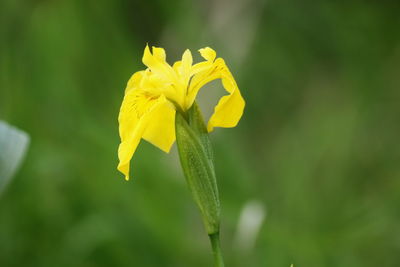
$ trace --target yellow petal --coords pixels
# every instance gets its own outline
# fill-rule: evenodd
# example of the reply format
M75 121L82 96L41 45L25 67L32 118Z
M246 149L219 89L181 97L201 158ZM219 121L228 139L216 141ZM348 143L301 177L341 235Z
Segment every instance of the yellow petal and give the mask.
M189 82L191 73L191 69L193 61L192 55L190 51L191 50L186 49L182 56L182 60L177 64L173 64L178 68L178 72L180 80L180 84L177 84L177 93L182 96L181 97L178 101L179 101L183 104L187 89L187 86Z
M168 84L158 75L156 75L148 69L144 72L144 73L140 82L138 86L138 87L146 91L155 95L161 95L165 89L165 88Z
M216 57L216 52L212 49L209 47L204 47L206 48L199 49L199 51L202 57L206 59L208 61L214 61Z
M144 52L142 60L145 65L153 72L157 75L163 78L164 80L173 82L177 80L176 74L173 70L171 66L165 61L165 51L161 48L159 48L153 47L153 55L150 51L149 47L147 46L146 45Z
M146 71L137 71L139 72L135 72L128 81L125 91L125 94L130 90L134 89L139 87L145 72Z
M143 135L144 139L162 150L167 153L169 152L175 140L175 110L171 104L167 102L159 106L157 110L153 115L151 121L145 131Z
M226 68L222 73L222 82L225 89L229 94L221 98L218 103L214 110L214 112L209 121L207 128L210 133L214 127L235 127L239 121L242 115L245 106L245 102L241 95L236 83L230 71Z
M118 152L119 160L118 170L122 172L128 181L129 177L130 161L144 133L151 123L153 123L152 119L153 119L159 108L167 102L166 98L163 96L154 96L142 90L129 90L125 96L120 110L119 119L119 127L121 142Z
M202 62L197 64L192 68L199 68L203 69L192 77L189 87L185 104L187 110L192 105L200 89L206 84L214 80L221 78L221 72L226 66L224 62L220 57L214 63L210 62ZM206 63L204 64L198 67L198 65L203 63Z
M192 66L191 71L191 76L196 74L200 72L203 72L209 69L213 66L213 63L210 61L205 61L198 63Z
M179 75L180 73L180 71L182 63L181 61L176 61L175 63L174 61L173 67L174 71Z
M203 58L207 60L206 61L200 62L192 66L191 71L191 75L194 75L200 72L203 72L208 70L212 67L216 56L216 52L212 49L208 47L200 49L199 50L199 51Z
M190 74L191 69L193 61L192 55L189 49L186 49L182 57L181 66L181 75L184 76L189 76Z
M166 61L166 54L164 49L159 47L154 47L153 45L152 49L154 57L155 57L161 61Z
M197 94L201 87L210 82L216 79L221 79L223 86L230 95L223 96L219 101L208 123L207 128L209 132L213 130L214 127L235 127L242 116L245 104L238 87L231 73L222 58L218 58L213 62L215 55L215 51L210 48L206 48L199 51L205 59L207 59L210 64L200 66L203 70L194 75L191 80L186 101L186 108L188 108L192 105ZM196 66L192 67L196 69Z

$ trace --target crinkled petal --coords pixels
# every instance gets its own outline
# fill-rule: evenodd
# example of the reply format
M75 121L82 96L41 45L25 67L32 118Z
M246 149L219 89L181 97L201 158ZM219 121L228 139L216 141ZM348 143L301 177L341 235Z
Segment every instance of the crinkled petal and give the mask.
M149 93L141 90L130 90L125 96L120 110L119 119L119 127L121 142L118 152L119 160L118 170L122 172L128 181L129 177L130 161L140 141L150 124L154 123L153 119L161 110L160 109L167 101L163 95L157 96L149 95Z

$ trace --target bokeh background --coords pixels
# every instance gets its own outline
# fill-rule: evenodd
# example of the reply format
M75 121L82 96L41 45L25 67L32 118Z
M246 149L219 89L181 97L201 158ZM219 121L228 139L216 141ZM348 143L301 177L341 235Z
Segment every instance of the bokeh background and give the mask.
M354 267L399 266L400 258L400 28L400 1L352 1L224 0L212 1L0 0L0 118L26 131L31 136L31 144L24 163L5 192L0 197L0 266L160 266L181 267L212 266L212 255L199 213L188 191L179 165L176 147L168 155L143 141L132 162L132 181L126 182L116 169L119 140L117 118L126 82L132 73L143 68L141 58L145 43L166 48L169 62L176 61L187 47L193 51L210 45L227 61L247 102L245 113L238 127L231 129L216 129L211 136L215 149L217 174L222 204L222 244L227 266L288 266L293 262L296 267L349 266ZM213 106L224 92L218 81L201 91L199 103L208 117Z

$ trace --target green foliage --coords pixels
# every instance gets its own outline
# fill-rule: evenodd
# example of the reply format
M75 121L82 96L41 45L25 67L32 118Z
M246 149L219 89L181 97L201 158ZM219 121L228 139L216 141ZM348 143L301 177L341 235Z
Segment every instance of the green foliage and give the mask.
M159 266L182 267L212 266L211 255L200 217L187 189L175 148L168 156L145 142L141 143L132 163L132 181L126 182L117 170L118 125L117 116L127 80L134 71L143 68L140 59L146 42L165 47L172 63L187 48L194 50L210 45L226 60L236 79L247 104L243 119L235 129L217 129L211 134L215 155L215 164L221 200L221 237L226 266L293 266L322 267L350 266L354 267L397 266L399 262L400 149L398 142L400 127L400 38L399 1L204 1L155 1L1 0L0 7L0 118L28 132L31 138L31 145L20 170L0 198L0 266L77 266ZM268 214L253 248L248 251L238 250L236 235L238 219L244 205L254 199L262 202ZM199 103L205 115L215 103L208 102L222 89L210 86L201 96Z

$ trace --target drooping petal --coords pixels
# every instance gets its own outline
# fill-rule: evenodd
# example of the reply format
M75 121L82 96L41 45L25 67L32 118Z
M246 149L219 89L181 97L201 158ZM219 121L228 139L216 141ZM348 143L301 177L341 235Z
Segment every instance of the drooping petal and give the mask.
M152 117L151 122L145 130L143 135L143 139L144 139L162 150L168 154L175 140L175 110L171 103L167 102L160 106L157 111Z
M214 127L235 127L242 116L245 104L238 87L233 77L223 59L218 58L213 62L215 58L215 51L210 48L205 48L200 50L200 52L210 65L202 65L203 70L194 75L191 80L186 101L187 107L190 107L193 103L200 88L206 84L216 79L221 79L223 86L230 95L223 96L219 101L208 123L207 128L209 132L213 130Z
M153 118L160 112L160 108L168 102L163 95L159 96L150 95L148 92L141 90L129 90L125 96L120 110L119 119L119 129L121 140L118 152L119 160L118 170L122 172L128 181L129 177L130 161L140 141L149 125L153 123Z
M229 92L229 95L223 96L219 101L217 105L214 110L213 114L209 120L208 124L207 129L210 133L214 127L223 127L227 128L236 126L242 116L245 105L245 101L242 97L238 87L230 71L227 68L222 71L221 75L222 83L226 91Z

